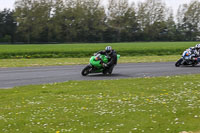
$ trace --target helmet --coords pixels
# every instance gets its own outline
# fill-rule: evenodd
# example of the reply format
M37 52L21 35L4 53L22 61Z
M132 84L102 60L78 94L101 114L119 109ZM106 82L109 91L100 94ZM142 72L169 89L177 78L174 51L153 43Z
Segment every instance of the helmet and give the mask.
M196 44L195 48L198 49L200 49L200 44Z
M112 47L111 46L107 46L105 49L106 53L111 54L112 52Z

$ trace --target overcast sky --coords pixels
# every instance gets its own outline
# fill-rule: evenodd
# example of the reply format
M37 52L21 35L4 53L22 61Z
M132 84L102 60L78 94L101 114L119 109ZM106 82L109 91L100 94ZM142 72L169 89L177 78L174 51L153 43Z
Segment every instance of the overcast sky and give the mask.
M184 3L188 3L193 0L163 0L168 6L173 8L174 11L176 11L179 5ZM5 8L9 8L13 9L14 8L14 4L15 0L0 0L0 10L3 10ZM136 3L139 1L145 1L143 0L128 0L130 1L134 1Z

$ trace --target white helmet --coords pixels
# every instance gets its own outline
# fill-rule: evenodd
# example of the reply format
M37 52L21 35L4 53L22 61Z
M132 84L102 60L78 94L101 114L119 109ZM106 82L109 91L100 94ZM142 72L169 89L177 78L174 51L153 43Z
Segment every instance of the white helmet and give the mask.
M112 51L112 47L111 46L107 46L105 49L106 53L110 54Z
M195 48L200 49L200 44L196 44Z

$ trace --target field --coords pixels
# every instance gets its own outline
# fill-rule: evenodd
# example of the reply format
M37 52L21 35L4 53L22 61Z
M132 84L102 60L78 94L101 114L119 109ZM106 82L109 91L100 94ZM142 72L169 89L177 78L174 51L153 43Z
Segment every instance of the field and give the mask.
M54 44L32 45L0 45L0 67L17 67L40 66L44 66L65 65L69 65L88 64L89 57L99 50L103 50L108 45L112 46L121 56L119 63L127 63L150 62L166 62L171 61L175 62L179 59L182 52L187 48L195 45L197 42L138 42L134 43L109 43L87 44Z
M128 132L139 133L143 132L148 133L177 133L183 131L199 131L200 129L199 122L200 124L200 100L199 81L200 75L189 75L187 76L159 77L155 78L143 78L129 79L93 81L71 81L63 83L18 87L12 89L0 90L0 131L3 132L15 133L38 132L50 132L54 133L71 132L119 132L123 133Z
M160 55L180 55L183 51L183 50L196 44L196 42L138 42L134 43L115 43L83 44L57 44L35 45L0 45L0 57L1 59L20 58L54 58L75 57L88 57L92 55L96 52L100 50L102 50L107 46L109 45L113 47L120 55L125 56L139 56Z
M25 59L0 59L0 68L15 67L27 67L44 66L56 66L69 65L73 65L88 64L89 62L89 58L87 57L83 58L43 58ZM180 55L167 55L163 56L127 56L123 57L123 56L119 59L118 63L135 63L152 62L173 62L177 61L180 57Z
M105 132L136 133L178 133L184 131L192 131L196 133L200 131L200 105L200 93L199 89L200 85L199 81L200 75L187 75L182 76L142 78L111 80L91 81L70 81L63 83L57 83L38 85L31 85L12 88L14 89L0 89L0 132L15 133L25 133L29 132L36 133L40 132L45 133L81 132L85 133L92 132ZM111 45L121 56L119 63L160 62L176 61L180 56L184 49L195 45L195 42L152 42L148 43L140 42L135 43L89 44L67 44L45 45L0 45L0 67L18 67L37 66L87 64L91 55L96 52L104 49L106 45Z

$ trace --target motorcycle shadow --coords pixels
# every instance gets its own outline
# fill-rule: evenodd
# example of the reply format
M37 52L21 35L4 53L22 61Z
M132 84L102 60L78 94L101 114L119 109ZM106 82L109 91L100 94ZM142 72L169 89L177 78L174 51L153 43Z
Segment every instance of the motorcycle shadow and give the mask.
M86 75L89 77L121 77L125 75L120 74L92 74L90 75Z
M200 65L194 65L196 66L188 65L183 65L179 67L184 68L191 67L189 68L194 67L197 68L195 67L200 67Z

